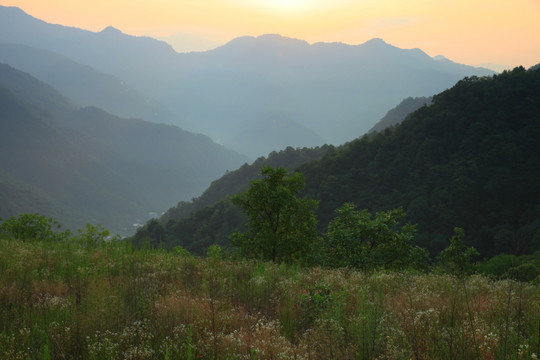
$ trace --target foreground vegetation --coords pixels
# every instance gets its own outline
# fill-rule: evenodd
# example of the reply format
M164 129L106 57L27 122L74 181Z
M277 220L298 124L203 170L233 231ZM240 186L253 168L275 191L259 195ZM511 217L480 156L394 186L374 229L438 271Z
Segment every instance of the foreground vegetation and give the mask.
M138 248L117 239L105 241L107 233L98 227L89 226L78 234L43 232L19 233L18 238L4 235L0 242L0 358L7 359L390 359L536 359L540 351L540 292L537 283L527 283L478 275L459 277L441 273L387 272L360 272L345 268L329 269L318 267L305 268L252 260L235 260L225 257L221 248L212 247L206 257L196 258L179 248L169 252L157 249Z

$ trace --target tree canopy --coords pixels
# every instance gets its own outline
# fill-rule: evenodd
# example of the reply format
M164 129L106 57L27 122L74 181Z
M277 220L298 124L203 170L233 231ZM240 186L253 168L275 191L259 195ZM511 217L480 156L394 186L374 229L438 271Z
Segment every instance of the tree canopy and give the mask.
M359 211L354 203L346 203L336 211L337 215L329 224L325 239L326 240L325 261L326 265L340 267L348 266L363 269L385 268L390 269L403 269L409 267L421 267L427 265L428 255L425 250L413 245L414 236L416 231L415 226L410 224L399 225L405 214L401 208L382 212L377 212L374 216L366 209Z
M284 168L263 167L261 171L263 179L252 181L250 188L243 193L232 198L233 203L241 207L248 217L246 233L237 232L232 235L232 244L245 256L280 262L307 261L317 241L317 223L314 213L317 206L316 201L299 196L299 192L304 188L304 178L299 172L288 176Z

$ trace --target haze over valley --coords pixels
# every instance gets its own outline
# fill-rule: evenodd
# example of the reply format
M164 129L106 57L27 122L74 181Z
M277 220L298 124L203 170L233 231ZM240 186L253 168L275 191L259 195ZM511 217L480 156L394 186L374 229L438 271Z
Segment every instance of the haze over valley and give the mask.
M129 35L111 25L97 32L49 23L29 15L19 8L0 6L0 58L5 106L2 117L4 132L2 174L6 200L0 212L2 218L22 212L42 212L59 218L73 227L89 221L102 223L126 235L133 231L132 224L160 214L176 204L199 196L214 180L246 163L278 151L307 147L338 146L356 139L370 131L380 131L396 125L417 108L429 105L432 96L451 87L466 76L493 76L493 70L456 63L440 55L432 57L419 48L399 48L377 37L355 46L337 42L309 42L276 34L237 37L214 49L197 52L178 53L167 43L150 37Z
M377 38L360 45L348 45L340 43L317 43L311 45L304 41L276 35L237 38L214 50L196 53L177 53L166 43L149 38L130 36L110 26L98 33L44 23L15 8L1 8L0 43L16 43L20 47L4 46L0 60L46 81L51 81L66 95L73 94L78 102L101 107L120 116L141 117L151 121L172 123L187 130L208 135L215 141L254 159L285 147L317 146L326 143L337 145L352 140L366 132L391 108L407 97L430 96L451 86L465 76L494 74L490 70L454 63L446 59L433 59L419 49L400 49ZM88 94L81 94L75 85L83 80ZM29 54L45 48L48 55ZM75 75L75 66L87 66ZM251 143L238 142L239 137L250 139ZM140 103L146 103L143 110Z

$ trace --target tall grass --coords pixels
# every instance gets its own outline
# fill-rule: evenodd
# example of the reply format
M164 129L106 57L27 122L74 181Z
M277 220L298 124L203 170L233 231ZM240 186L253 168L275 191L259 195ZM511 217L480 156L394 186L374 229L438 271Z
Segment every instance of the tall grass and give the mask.
M537 285L506 280L493 280L476 274L463 280L447 275L402 273L362 273L345 269L304 268L254 261L231 261L217 257L197 258L160 250L136 249L119 241L92 246L65 242L21 242L14 240L0 240L0 359L357 359L535 359L540 353L540 292Z

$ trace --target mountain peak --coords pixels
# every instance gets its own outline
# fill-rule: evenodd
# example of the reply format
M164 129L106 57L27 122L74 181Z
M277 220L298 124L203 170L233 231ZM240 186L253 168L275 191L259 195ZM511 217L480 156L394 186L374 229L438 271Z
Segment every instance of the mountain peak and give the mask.
M234 44L248 45L255 44L284 44L288 43L305 44L309 44L304 40L293 38L288 37L278 34L273 34L269 33L267 34L263 34L256 37L252 36L243 36L235 38L225 45Z
M433 60L439 61L444 60L449 61L449 59L443 55L440 54L435 56L434 55Z
M122 34L122 31L112 26L107 26L106 28L101 31L101 33L108 34Z
M13 13L13 14L17 13L18 14L22 14L29 15L20 8L15 6L6 6L0 5L0 11Z
M377 46L389 45L389 44L385 42L382 38L374 38L367 41L362 45L366 45Z
M305 46L309 45L307 41L295 38L288 37L277 34L264 34L257 37L256 40L261 43L269 45L271 44L281 46L285 45L296 46Z

